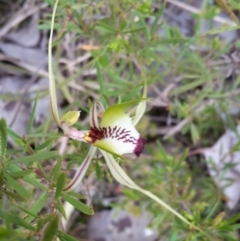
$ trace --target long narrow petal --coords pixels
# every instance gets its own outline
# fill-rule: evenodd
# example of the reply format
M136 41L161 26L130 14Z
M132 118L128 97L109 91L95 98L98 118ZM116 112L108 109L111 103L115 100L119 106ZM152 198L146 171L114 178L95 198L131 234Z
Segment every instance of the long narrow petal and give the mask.
M65 187L64 191L67 191L74 190L77 185L79 185L83 178L88 168L95 153L97 149L95 146L91 146L89 151L85 159L76 172L74 177L69 184Z
M95 101L91 106L89 114L90 118L90 126L96 128L100 127L99 126L98 119L97 107L97 103Z
M146 101L143 101L139 103L136 109L135 116L133 118L132 122L135 127L137 125L139 121L142 117L146 110Z
M101 151L101 152L105 159L109 169L111 173L116 180L123 185L127 186L133 189L135 189L141 192L155 201L171 212L180 219L191 227L193 227L197 230L201 232L204 232L191 223L186 219L179 213L172 208L167 204L155 195L149 191L143 189L136 184L131 179L124 171L116 161L112 155L105 152L106 151Z
M51 24L50 35L48 45L48 59L49 77L49 87L50 101L50 105L53 116L58 125L60 126L60 121L58 112L57 101L56 91L55 80L52 65L52 43L53 35L54 23L56 12L57 7L59 0L56 0L53 11L52 16Z
M134 116L132 120L133 125L135 126L137 125L139 121L142 117L146 110L146 101L141 101L138 105L136 109L135 115ZM145 80L143 91L143 98L146 98L147 96L147 84Z

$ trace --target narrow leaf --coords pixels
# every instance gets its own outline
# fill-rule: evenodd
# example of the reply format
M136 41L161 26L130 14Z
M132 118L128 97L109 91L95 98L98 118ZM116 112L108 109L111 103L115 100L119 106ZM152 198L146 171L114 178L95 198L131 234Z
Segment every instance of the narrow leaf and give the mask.
M56 138L51 138L47 140L40 145L36 147L34 151L37 152L46 148L49 149L52 147L53 141L54 143Z
M17 207L24 212L30 216L37 218L38 218L38 215L35 214L26 209L21 206L17 204L15 204L16 206Z
M13 234L11 229L11 231L7 229L2 226L0 226L0 238L6 238L6 237L11 235L12 237Z
M7 181L8 186L13 187L16 192L24 199L25 199L25 200L30 198L30 195L26 189L19 183L14 179L11 177L6 173L5 173L4 177L6 178L8 182Z
M41 183L37 180L29 176L24 176L22 179L28 183L43 190L44 190L48 189ZM15 172L19 172L23 170L22 169L16 165L13 165L11 164L7 166L7 170L11 172L11 174ZM11 176L10 173L9 175Z
M89 215L93 215L94 213L93 209L88 206L85 204L81 202L76 199L71 197L68 195L64 193L61 194L61 195L64 199L65 200L73 206L78 210L83 213Z
M225 24L223 24L223 25L217 28L213 29L210 30L200 35L202 36L211 35L220 33L228 31L236 30L240 28L240 26L232 26Z
M0 120L0 157L4 157L6 152L7 142L7 126L6 122L3 118L1 119Z
M79 240L74 238L74 237L71 236L66 233L59 230L58 230L57 234L58 238L62 241L79 241Z
M54 151L49 151L51 152L45 152L39 153L24 157L20 158L17 159L9 162L6 164L14 164L18 163L31 164L34 162L39 161L46 160L54 158L59 157L59 156L58 152Z
M61 172L63 173L60 173L57 180L56 189L55 195L54 199L57 200L61 194L61 193L64 188L66 177L65 173Z
M63 205L61 201L61 200L58 199L56 204L56 208L66 221L67 218L66 213Z
M54 138L61 137L64 135L62 133L32 133L34 134L29 134L25 136L28 137L54 137L52 138L56 137Z
M29 208L31 213L37 215L42 209L46 203L47 200L49 195L48 192L48 191L45 192L41 195L43 196L41 196L35 201L34 206ZM31 222L34 218L33 216L29 216L25 219L26 221L27 222Z
M151 27L151 36L153 36L159 29L158 23L165 9L166 5L166 1L164 1L161 6L159 10L158 11L157 15L156 15L153 23Z
M34 171L31 169L27 170L20 171L9 173L9 176L16 178L20 178L21 176L21 178L32 173Z
M57 178L61 169L61 164L62 164L61 160L58 160L57 162L51 171L49 176L51 180L52 178L54 181L58 179Z
M17 225L25 228L29 230L30 230L34 231L35 229L34 227L22 219L16 214L13 211L12 213L8 213L2 210L0 210L0 217L4 220Z
M33 107L31 114L29 123L28 128L28 132L26 133L30 134L31 133L34 120L35 116L37 103L38 99L38 92L37 95L36 95Z
M103 96L105 93L104 82L102 74L100 65L99 65L98 61L96 61L97 75L100 88L100 91Z
M42 241L52 241L58 229L59 218L57 214L54 214L47 227L45 231L44 235L42 239Z
M11 140L15 140L13 141L19 145L24 146L25 144L22 140L22 138L17 134L9 128L7 128L7 132L9 137L13 139Z

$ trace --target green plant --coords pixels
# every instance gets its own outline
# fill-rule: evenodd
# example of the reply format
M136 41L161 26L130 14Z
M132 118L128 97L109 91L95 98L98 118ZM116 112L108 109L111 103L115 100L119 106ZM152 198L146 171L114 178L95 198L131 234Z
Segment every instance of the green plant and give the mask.
M118 164L110 153L102 152L102 157L94 156L95 146L90 147L87 143L72 140L68 142L69 148L75 147L73 152L60 154L57 150L57 140L64 135L59 133L50 114L43 125L34 129L33 124L38 97L35 100L27 135L22 137L12 131L2 118L0 122L0 171L0 194L2 198L0 217L3 221L0 227L0 238L10 240L33 240L37 237L41 240L77 240L62 229L60 225L62 218L69 216L62 202L67 201L83 214L94 215L93 207L89 207L85 202L86 197L72 191L66 192L67 187L79 184L65 175L76 165L85 168L78 180L82 180L84 174L94 171L99 178L109 177L109 169L112 162L122 175L114 174L114 169L110 171L119 182L127 186L138 190L154 199L158 204L135 190L124 188L123 192L127 198L121 205L132 203L141 200L140 207L145 206L154 216L152 226L158 229L160 235L168 240L237 240L235 231L239 228L239 215L229 218L224 218L223 206L221 202L221 193L215 186L211 179L196 169L192 170L187 166L188 150L198 146L211 146L223 131L223 123L218 114L218 107L227 115L231 103L238 104L238 90L239 78L236 79L234 85L229 88L225 84L224 71L215 68L216 60L230 49L219 37L209 38L209 34L215 34L238 28L240 26L224 27L210 30L204 34L200 34L197 24L192 37L185 37L179 29L164 21L163 15L166 10L166 1L159 5L157 1L81 1L60 1L56 13L56 20L50 24L50 17L40 21L40 29L52 29L49 44L49 65L51 106L54 119L68 137L70 125L79 130L90 129L87 123L77 122L78 112L67 112L76 109L83 109L83 115L89 116L91 126L98 121L97 108L102 112L111 106L115 106L115 111L111 112L110 116L118 115L123 109L116 111L120 106L115 103L125 103L124 110L128 108L131 116L135 116L135 123L140 133L148 140L145 149L147 154L137 160L126 174L120 166L125 166L126 160L120 158ZM68 33L73 33L69 44L77 44L80 37L89 40L87 45L91 50L91 60L83 66L75 64L72 72L65 66L59 66L58 61L63 52L61 42ZM168 109L171 115L180 121L165 136L166 141L159 140L160 123L151 121L152 115L148 114L140 121L145 111L145 99L140 99L147 96L146 86L159 95L148 100L149 106L156 106L157 117L160 108ZM86 89L79 94L70 89L70 84L87 70L96 67L96 75L80 82ZM199 24L206 17L211 20L220 10L214 8L194 18ZM56 90L60 90L68 104L61 109L57 110ZM17 146L13 149L7 148L7 138L11 138ZM227 125L234 125L234 119L229 115ZM85 52L76 47L74 54L80 55ZM106 149L118 158L122 153ZM46 169L47 160L51 161L50 170ZM52 58L52 43L56 58ZM67 161L67 169L62 169L62 165ZM130 104L139 106L129 110ZM54 6L55 2L48 0L49 5ZM70 113L60 118L61 113ZM85 131L81 140L86 140ZM137 185L127 176L133 177ZM147 19L154 19L149 25ZM209 138L209 133L213 128L212 134ZM158 94L161 87L164 91ZM181 218L174 217L171 212ZM172 150L169 154L166 149ZM159 33L160 28L164 34ZM164 207L159 206L159 201Z

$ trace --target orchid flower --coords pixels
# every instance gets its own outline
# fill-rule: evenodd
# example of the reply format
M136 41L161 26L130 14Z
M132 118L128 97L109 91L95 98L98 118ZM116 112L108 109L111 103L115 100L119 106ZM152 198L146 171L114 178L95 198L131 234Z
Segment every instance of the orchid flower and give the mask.
M49 68L49 82L50 104L53 116L57 124L63 131L65 135L72 139L85 142L91 144L88 154L80 166L71 182L65 187L64 191L73 190L82 180L97 150L102 154L113 177L121 184L137 190L151 198L171 212L184 222L197 230L202 232L200 229L191 223L179 213L155 195L148 191L141 188L128 176L117 162L115 157L121 156L128 153L133 153L137 156L140 155L144 147L144 141L136 129L135 126L144 114L146 107L146 83L144 88L143 99L139 99L115 105L105 110L100 102L94 102L90 110L90 123L91 129L83 131L70 127L79 119L80 112L74 111L67 112L60 120L58 112L55 82L52 66L52 43L54 22L58 1L56 0L53 11L52 18L48 52ZM129 113L126 112L129 107L134 105L138 105L135 111L135 115L131 118ZM101 121L99 123L97 109L99 109L103 114Z
M91 129L83 131L70 127L78 120L80 113L77 111L70 111L63 116L60 121L60 126L64 132L65 135L72 139L85 142L92 144L86 157L76 172L75 175L68 185L65 187L64 191L74 190L81 182L97 150L99 150L104 158L109 169L113 177L121 184L137 190L143 193L156 201L191 226L194 226L181 215L167 204L150 192L139 187L123 170L116 160L115 156L119 157L124 154L133 153L137 156L139 156L143 150L144 146L144 140L137 131L134 125L136 125L145 111L146 107L146 99L139 99L115 105L109 108L105 111L100 102L94 102L90 109L90 121ZM135 115L132 119L126 111L130 106L138 104L136 111L139 115ZM98 107L103 112L104 112L101 120L99 123L97 109ZM65 206L68 210L70 208Z
M108 159L114 159L112 155L119 156L126 154L134 153L138 157L143 150L145 141L140 135L133 124L132 118L127 114L125 113L125 109L132 105L145 100L140 99L119 104L113 106L104 111L103 106L99 102L95 102L90 109L90 121L91 129L87 131L80 131L71 127L78 119L80 113L77 111L70 111L63 116L60 121L60 126L64 132L65 135L72 139L89 143L93 145L94 147L90 149L88 154L85 160L79 168L74 178L64 190L74 189L81 181L97 149L97 147L104 157ZM104 112L100 123L98 119L97 107L98 107ZM145 106L143 106L143 113L145 110Z

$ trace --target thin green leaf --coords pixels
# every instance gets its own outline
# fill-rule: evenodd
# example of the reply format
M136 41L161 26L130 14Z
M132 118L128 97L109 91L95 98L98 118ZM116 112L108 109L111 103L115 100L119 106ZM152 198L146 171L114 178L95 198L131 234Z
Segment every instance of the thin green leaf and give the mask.
M62 241L79 241L79 240L74 238L74 237L71 236L66 233L59 230L58 230L57 234L58 238Z
M9 213L2 210L0 210L0 217L4 220L17 225L33 231L35 230L35 228L27 222L19 217L18 215L13 212Z
M21 206L17 204L15 204L16 206L17 207L22 211L24 212L30 216L37 218L38 218L38 215L35 214L26 209Z
M41 196L35 201L34 206L30 208L30 212L33 214L37 215L38 213L39 212L40 212L46 203L47 200L49 195L48 192L48 191L45 192L41 195L43 196ZM34 218L33 216L29 216L25 219L26 221L27 222L31 222Z
M95 169L98 180L101 180L102 178L102 171L99 165L99 164L97 160L95 163Z
M198 131L196 127L192 122L190 126L191 135L193 143L196 143L199 139L200 137Z
M9 176L16 178L20 178L21 176L21 178L32 173L34 171L31 169L27 170L26 170L14 172L9 173Z
M58 152L54 151L49 151L51 152L45 152L39 153L24 157L13 160L7 163L8 164L14 164L21 163L28 164L28 165L33 163L37 161L41 161L50 159L59 157L59 156Z
M157 15L155 17L153 24L151 26L150 33L151 31L151 36L153 36L159 29L158 23L160 18L161 17L163 12L165 9L166 5L166 1L164 1L161 6L159 10L158 11Z
M28 128L28 132L26 133L30 134L31 133L34 120L36 111L36 108L38 100L38 92L37 95L36 95L33 107L31 114L29 123Z
M139 27L141 28L131 29L127 29L122 32L123 34L132 33L141 32L139 31L145 30L146 27Z
M54 199L57 200L61 194L61 193L64 188L66 177L65 173L61 172L63 173L60 173L57 179L56 190Z
M57 162L51 171L50 175L48 176L51 178L55 181L57 178L61 169L61 164L62 164L61 160L58 160Z
M22 138L17 134L9 128L7 128L7 132L9 137L12 138L15 142L16 143L19 145L24 146L25 144L22 140Z
M67 194L70 196L74 197L78 199L86 200L87 199L86 196L83 195L79 193L77 193L73 191L69 191Z
M93 209L85 204L81 202L76 199L71 197L68 195L64 193L62 193L61 196L68 202L78 210L83 213L89 215L93 215L94 213Z
M240 28L240 26L232 26L225 24L221 25L223 26L213 29L212 29L200 35L202 36L211 35L221 33L223 32L236 30Z
M35 133L33 134L29 134L25 136L28 137L53 137L54 138L61 137L64 135L61 133Z
M16 192L24 199L25 199L25 200L30 198L30 195L28 191L20 184L14 179L13 178L8 175L10 174L5 173L4 176L7 180L7 184L9 187L13 187Z
M10 199L14 199L16 203L21 202L26 202L26 199L24 198L20 195L14 191L10 192L11 191L5 191L4 193L8 198L8 199L12 200Z
M3 118L1 119L0 120L0 157L4 157L6 152L7 142L7 126L6 122Z
M43 190L44 190L48 189L41 183L35 179L29 176L24 176L22 179L28 183L34 186ZM17 172L23 171L22 170L22 169L16 165L15 165L9 164L11 165L8 165L6 169L12 173Z
M58 199L57 201L56 208L59 212L59 214L60 212L65 220L67 219L67 218L65 210L63 205L61 201Z
M201 85L206 84L206 80L205 79L201 79L199 80L198 80L191 82L188 83L173 90L170 94L171 96L174 95L178 95L185 92L189 91L196 88L197 87Z
M2 226L0 226L0 238L6 238L6 237L11 235L12 237L13 234L11 229L11 231Z
M52 138L51 138L44 142L40 145L36 147L34 151L36 152L44 149L48 147L48 148L51 147L56 138L54 137Z
M116 29L115 29L111 26L107 24L102 21L98 21L98 27L99 27L106 31L110 33L115 33L116 31Z
M54 214L48 225L45 230L45 232L43 236L42 241L52 241L58 229L59 217L57 214Z
M97 75L100 88L100 92L103 96L105 93L104 82L102 74L100 65L99 65L98 61L96 61Z

